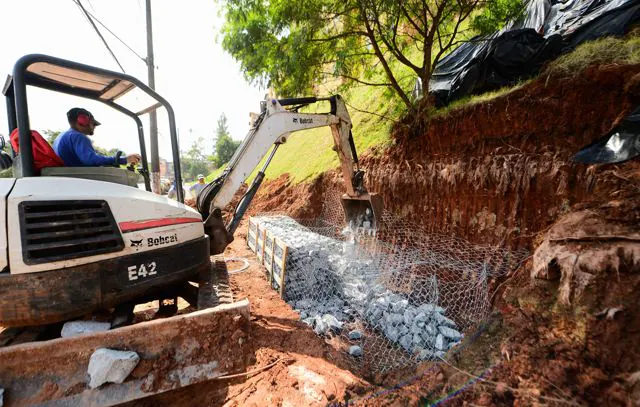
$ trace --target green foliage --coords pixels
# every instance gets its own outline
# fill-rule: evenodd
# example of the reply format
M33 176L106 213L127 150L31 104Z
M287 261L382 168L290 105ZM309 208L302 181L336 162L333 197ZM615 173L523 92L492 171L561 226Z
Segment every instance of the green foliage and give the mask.
M476 31L481 35L485 35L490 34L502 28L507 22L516 20L522 16L525 8L522 0L497 0L486 3L487 4L478 15L474 17L471 23L471 28Z
M61 133L60 131L48 130L44 130L43 132L45 138L50 145L53 146L54 142Z
M181 156L181 163L183 179L195 179L198 174L207 174L210 169L210 165L205 154L203 153L204 149L204 141L203 137L198 137L193 143L191 147L187 152L183 152Z
M218 138L226 136L230 136L230 134L228 128L228 122L225 114L223 112L217 120L216 137L214 141L213 150L214 156L217 152L216 142Z
M229 161L232 157L236 150L240 144L240 141L233 140L229 134L217 137L216 142L216 155L218 166Z
M426 87L438 61L458 44L473 13L497 1L502 2L515 0L424 0L265 0L225 0L224 4L226 21L223 27L223 48L239 61L247 79L264 87L271 85L279 95L293 96L317 92L317 85L333 78L341 79L341 91L356 84L383 88L382 97L399 101L410 109L411 103L408 94L416 78L420 78Z
M223 112L218 120L214 149L214 155L208 159L216 169L224 163L228 162L231 158L240 144L240 142L232 139L228 131L227 118Z
M98 146L94 145L94 150L98 153L102 155L109 156L115 156L115 154L120 150L117 148L105 149L105 148Z

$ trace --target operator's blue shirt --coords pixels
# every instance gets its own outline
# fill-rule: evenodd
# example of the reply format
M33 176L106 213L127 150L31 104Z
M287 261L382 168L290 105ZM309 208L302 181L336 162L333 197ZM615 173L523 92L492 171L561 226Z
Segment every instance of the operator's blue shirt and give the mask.
M55 152L64 162L66 166L71 167L94 166L103 166L114 165L115 161L115 157L104 156L96 152L90 139L85 135L74 129L71 128L58 136L54 142L53 147ZM126 157L120 157L120 164L126 164Z

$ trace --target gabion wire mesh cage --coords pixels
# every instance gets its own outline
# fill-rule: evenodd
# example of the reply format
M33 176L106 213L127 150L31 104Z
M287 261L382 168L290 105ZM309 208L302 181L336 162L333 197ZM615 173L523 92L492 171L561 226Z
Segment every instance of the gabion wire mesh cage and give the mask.
M322 215L315 219L295 219L279 214L261 214L254 218L261 228L287 245L283 297L300 315L301 320L353 357L354 366L375 373L411 365L424 360L436 360L459 343L463 335L488 315L490 309L488 279L503 275L516 268L527 255L525 251L512 251L501 248L476 245L454 237L428 233L421 227L385 212L376 232L358 232L345 228L339 193L327 194Z

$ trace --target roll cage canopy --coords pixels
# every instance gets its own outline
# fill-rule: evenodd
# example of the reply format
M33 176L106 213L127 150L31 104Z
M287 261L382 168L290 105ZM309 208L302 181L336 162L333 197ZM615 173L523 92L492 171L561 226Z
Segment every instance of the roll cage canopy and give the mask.
M148 163L144 135L144 128L139 117L162 107L166 108L168 116L176 185L182 185L179 150L174 111L169 102L139 80L129 75L41 54L31 54L22 57L16 63L13 70L13 76L9 76L2 91L6 98L9 134L17 127L19 131L19 142L20 146L31 145L31 138L26 87L28 85L89 99L99 101L130 117L135 121L138 131L142 166L145 173L145 185L147 190L151 191L148 173ZM20 162L23 177L35 176L32 148L19 148ZM132 108L126 99L134 93L142 97L144 104L137 109ZM184 201L182 188L176 188L177 197L180 202Z

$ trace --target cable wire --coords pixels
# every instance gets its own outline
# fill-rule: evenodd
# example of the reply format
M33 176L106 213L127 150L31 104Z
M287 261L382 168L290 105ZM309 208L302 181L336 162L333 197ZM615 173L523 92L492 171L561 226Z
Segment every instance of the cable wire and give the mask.
M87 11L90 17L91 17L101 26L106 30L122 44L129 50L146 64L146 58L145 58L140 55L131 47L123 40L111 30L94 15Z
M126 73L123 67L103 36L93 21L89 14L79 0L72 0L81 10L97 34L98 35L109 52L120 68L123 73Z

